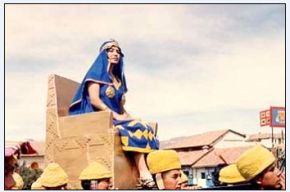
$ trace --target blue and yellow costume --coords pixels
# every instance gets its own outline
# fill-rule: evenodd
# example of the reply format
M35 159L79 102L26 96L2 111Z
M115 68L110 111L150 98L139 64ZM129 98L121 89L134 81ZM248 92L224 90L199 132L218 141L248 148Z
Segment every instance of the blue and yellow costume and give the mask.
M120 80L118 85L113 85L113 77L109 73L109 68L108 57L106 49L111 47L110 46L118 45L116 41L112 40L113 41L108 41L103 44L100 49L101 51L99 55L87 73L83 80L74 97L69 109L69 114L73 115L97 111L100 110L96 108L91 104L88 92L88 82L94 82L100 84L100 93L99 97L111 110L119 114L123 113L121 101L124 95L127 91L125 76L123 72L123 55L122 51L120 60L118 64L114 66L113 70L113 74ZM144 153L148 153L159 148L159 141L155 138L153 130L147 123L137 120L119 120L113 119L113 124L118 130L121 138L123 150L128 151L139 152Z

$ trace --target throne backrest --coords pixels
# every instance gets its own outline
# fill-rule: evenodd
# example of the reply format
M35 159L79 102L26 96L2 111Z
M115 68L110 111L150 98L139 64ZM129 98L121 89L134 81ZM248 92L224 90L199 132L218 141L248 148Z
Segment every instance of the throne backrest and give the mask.
M56 96L56 102L58 114L58 116L67 116L68 114L68 110L73 98L76 91L80 84L72 80L56 75L54 75L55 90Z

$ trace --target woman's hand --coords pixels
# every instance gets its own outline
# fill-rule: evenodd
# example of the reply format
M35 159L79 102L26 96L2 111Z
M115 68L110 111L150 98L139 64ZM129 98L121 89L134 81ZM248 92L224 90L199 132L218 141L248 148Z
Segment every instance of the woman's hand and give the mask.
M126 119L133 119L129 113L125 112L122 114L126 117L128 118Z
M141 119L140 118L136 118L132 117L129 113L125 112L123 114L119 114L110 110L113 114L113 118L117 120L140 120L141 122Z
M131 119L130 116L129 118L127 114L120 114L113 112L113 118L117 120L127 120Z

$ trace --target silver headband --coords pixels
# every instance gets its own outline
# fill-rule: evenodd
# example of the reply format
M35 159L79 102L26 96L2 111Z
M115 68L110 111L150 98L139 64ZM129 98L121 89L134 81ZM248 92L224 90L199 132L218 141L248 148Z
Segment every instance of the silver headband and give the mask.
M113 46L118 47L120 50L122 57L123 55L123 54L119 45L117 41L112 39L112 40L107 41L102 44L99 51L102 52L104 50L111 48Z

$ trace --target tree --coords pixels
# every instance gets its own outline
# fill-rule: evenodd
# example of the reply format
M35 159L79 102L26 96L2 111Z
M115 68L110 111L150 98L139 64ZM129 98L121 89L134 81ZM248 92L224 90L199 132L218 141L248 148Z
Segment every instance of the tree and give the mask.
M23 180L24 184L23 188L24 190L26 189L30 190L31 188L32 183L36 181L39 178L43 171L40 169L32 169L26 166L26 161L24 161L22 165L19 168L19 173Z

